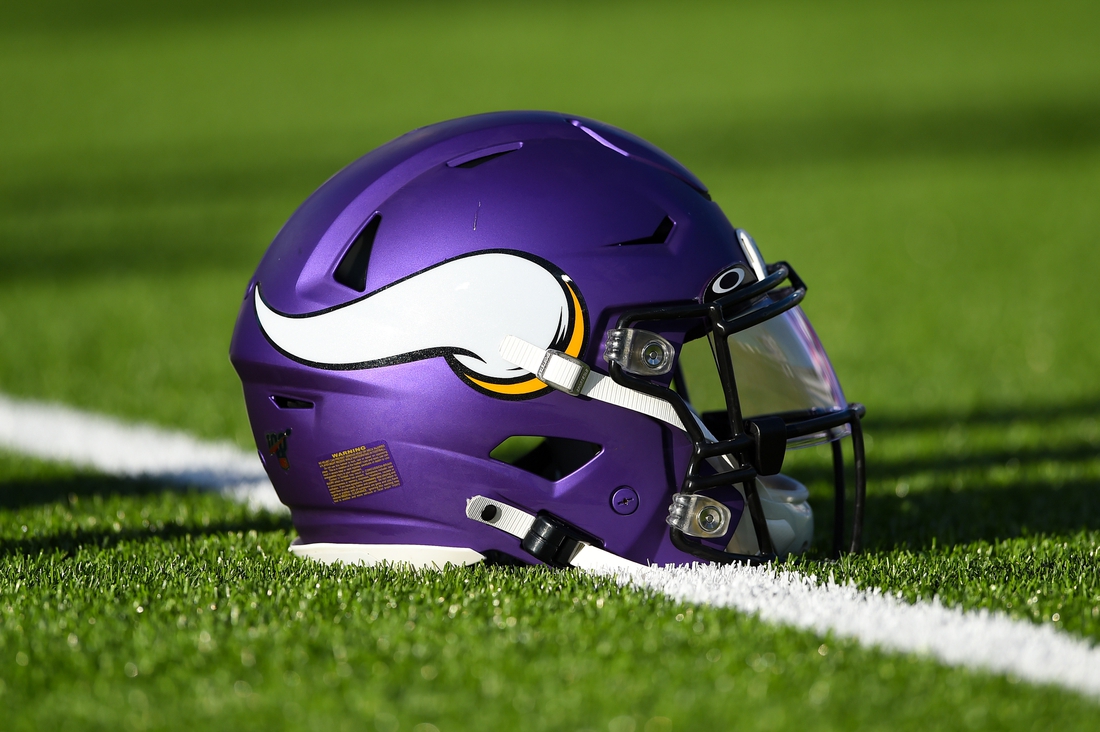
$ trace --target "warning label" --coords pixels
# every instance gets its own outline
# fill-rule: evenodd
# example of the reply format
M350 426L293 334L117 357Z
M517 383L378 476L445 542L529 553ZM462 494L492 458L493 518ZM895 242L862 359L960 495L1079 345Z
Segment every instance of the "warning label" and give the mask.
M330 458L321 460L318 464L334 502L340 502L400 486L401 483L387 445L382 441L331 454Z

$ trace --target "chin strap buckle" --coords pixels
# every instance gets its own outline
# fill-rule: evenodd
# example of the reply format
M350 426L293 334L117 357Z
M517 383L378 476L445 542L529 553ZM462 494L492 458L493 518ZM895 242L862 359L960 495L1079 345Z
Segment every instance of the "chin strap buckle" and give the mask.
M581 394L590 373L590 368L583 361L551 349L546 351L539 368L536 373L538 378L554 388L574 396Z
M550 386L573 396L585 397L635 411L665 422L686 432L672 405L668 401L619 385L611 377L592 371L583 361L555 350L541 348L510 334L503 339L499 351L504 360L536 376Z
M550 513L542 511L536 516L517 508L480 495L468 498L466 509L467 518L499 529L521 540L521 546L525 551L546 564L557 567L577 567L597 571L611 571L637 568L642 566L600 548L598 539Z
M573 559L584 545L595 546L599 543L595 538L573 527L549 513L540 512L534 519L530 528L521 543L523 549L536 558L551 566L564 567L571 566Z
M586 385L591 369L583 361L553 349L543 349L514 336L507 336L501 344L500 353L504 359L537 376L541 381L554 388L574 396L579 396Z

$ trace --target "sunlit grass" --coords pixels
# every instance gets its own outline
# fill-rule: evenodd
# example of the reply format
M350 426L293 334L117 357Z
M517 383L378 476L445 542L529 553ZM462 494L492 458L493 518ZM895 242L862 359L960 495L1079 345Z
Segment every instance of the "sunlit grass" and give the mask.
M995 729L1041 719L1068 729L1089 729L1096 707L1074 695L956 669L769 625L728 610L689 607L574 571L479 567L438 572L328 567L295 558L285 550L291 536L285 518L255 513L212 494L160 490L156 485L108 478L4 456L0 465L5 487L34 483L63 497L10 494L0 516L0 700L17 713L5 728L189 728L196 724L316 729L409 729L424 722L440 729L691 729L701 724L722 729L736 715L738 728L765 729L796 723L807 729L847 729L888 723L892 729L924 729L966 719L969 729Z
M1093 260L1100 219L1099 35L1095 4L818 3L489 6L379 6L228 2L162 6L115 1L99 5L46 2L5 8L0 40L0 392L58 401L252 446L238 386L225 352L244 285L265 247L298 203L339 167L407 129L463 114L507 108L555 108L603 119L652 139L699 173L735 224L752 230L768 259L790 259L811 288L805 305L852 399L867 403L870 473L865 555L823 564L831 513L826 455L812 448L789 456L786 470L809 483L819 528L817 550L792 567L968 609L988 608L1100 641L1098 550L1100 301ZM1097 706L1079 697L763 624L731 611L687 607L573 572L488 568L420 574L397 570L320 567L289 556L290 522L201 492L185 492L0 454L0 703L3 729L283 728L326 729L579 729L642 732L702 728L1093 729Z

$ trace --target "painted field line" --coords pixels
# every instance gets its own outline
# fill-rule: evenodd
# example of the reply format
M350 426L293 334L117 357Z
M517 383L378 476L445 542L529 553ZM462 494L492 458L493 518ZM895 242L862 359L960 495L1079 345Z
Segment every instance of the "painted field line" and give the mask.
M113 475L128 477L145 477L177 484L221 491L256 508L285 511L255 453L247 453L228 441L215 442L201 440L185 433L148 425L127 423L111 417L80 411L66 406L13 399L0 395L0 448L49 461L63 462Z
M618 581L657 591L684 602L732 608L771 622L853 640L890 651L926 654L944 664L1007 674L1035 683L1052 684L1100 698L1100 648L1047 625L1037 625L985 610L970 611L948 608L937 601L910 604L877 590L867 591L830 581L820 584L812 577L768 567L696 565L664 568L653 567L618 573ZM0 395L0 448L52 461L62 461L119 476L146 477L222 491L253 506L284 511L257 458L227 442L206 442L184 433L146 425L136 425L58 405L16 400Z
M648 588L684 602L736 609L770 622L853 640L889 651L924 654L944 664L1010 675L1033 683L1058 685L1093 697L1100 697L1100 647L1047 625L1037 625L983 609L970 611L946 607L937 600L912 604L879 590L861 590L852 584L841 585L830 580L820 585L814 577L770 567L696 565L675 567L650 567L616 572L618 582Z

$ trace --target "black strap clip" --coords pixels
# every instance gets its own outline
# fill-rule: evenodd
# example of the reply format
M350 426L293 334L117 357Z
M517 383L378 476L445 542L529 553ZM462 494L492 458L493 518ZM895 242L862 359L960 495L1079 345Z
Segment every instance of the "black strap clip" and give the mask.
M783 418L778 416L765 416L746 421L747 430L754 440L754 451L749 457L757 473L761 475L774 475L780 473L785 458L787 439L786 424Z
M540 511L535 518L533 524L522 541L521 547L531 555L549 565L557 567L568 567L581 542L602 547L602 542L593 536L569 524L563 520L545 511Z

